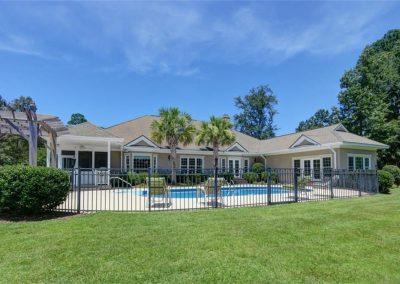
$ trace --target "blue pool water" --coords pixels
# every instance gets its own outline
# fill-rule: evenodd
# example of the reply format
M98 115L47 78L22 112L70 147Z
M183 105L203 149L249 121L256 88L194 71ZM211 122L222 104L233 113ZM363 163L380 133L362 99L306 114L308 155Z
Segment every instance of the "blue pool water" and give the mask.
M221 196L241 196L256 195L260 195L267 194L267 187L239 187L235 188L229 187L231 188L221 188ZM194 188L187 188L183 189L170 189L170 198L192 198L201 197L204 195L197 196L197 190ZM290 190L286 190L279 187L271 187L271 194L275 194L288 193L291 191ZM140 196L147 196L147 191L140 191L136 193Z

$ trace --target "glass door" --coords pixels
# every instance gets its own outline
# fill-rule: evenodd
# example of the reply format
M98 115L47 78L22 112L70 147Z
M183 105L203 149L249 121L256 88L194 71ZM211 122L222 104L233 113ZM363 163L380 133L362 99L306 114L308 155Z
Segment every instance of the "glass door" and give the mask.
M233 158L228 160L229 170L232 174L233 172L235 177L240 177L240 172L241 174L240 167L240 159L238 158Z

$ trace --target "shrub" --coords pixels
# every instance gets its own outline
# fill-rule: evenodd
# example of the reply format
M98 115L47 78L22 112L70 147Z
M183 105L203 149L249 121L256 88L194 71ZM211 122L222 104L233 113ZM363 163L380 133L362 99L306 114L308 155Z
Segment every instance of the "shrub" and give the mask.
M260 174L264 172L265 170L265 168L263 164L261 163L254 163L252 167L252 172L254 172Z
M388 165L384 166L383 169L381 169L392 174L394 178L394 182L396 185L400 185L400 168L394 165Z
M223 178L227 181L230 182L234 179L234 174L232 173L227 172L219 174L218 173L218 177L222 177Z
M386 171L382 170L378 170L378 174L379 190L380 193L386 193L386 194L390 193L390 188L393 186L394 182L394 178L392 174Z
M0 211L4 212L32 214L40 213L54 209L66 199L70 186L70 178L68 173L59 169L42 167L18 166L6 166L0 168Z
M133 185L138 185L143 184L145 183L147 178L148 178L148 173L146 172L134 173L136 172L129 172L127 176L127 182L128 182ZM152 175L153 177L153 174Z
M247 182L252 183L254 183L258 181L258 174L255 172L247 172L243 174L243 178L247 180Z
M273 184L277 184L279 181L279 177L277 173L276 172L272 172L270 173L271 177L271 183ZM261 181L266 182L268 182L268 172L264 172L262 173L261 173L260 177Z
M305 177L300 177L298 180L298 187L299 189L303 189L307 186L310 185L311 181L311 177L307 176L303 176Z

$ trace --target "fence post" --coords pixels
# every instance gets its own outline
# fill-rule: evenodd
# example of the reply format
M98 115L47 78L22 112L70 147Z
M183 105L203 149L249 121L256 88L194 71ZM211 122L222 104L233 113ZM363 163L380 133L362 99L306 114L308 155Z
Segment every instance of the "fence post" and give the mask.
M294 171L294 198L295 202L298 202L298 181L297 172L295 168Z
M218 168L216 165L214 172L214 185L215 201L215 208L218 208Z
M330 172L330 192L331 196L330 196L332 200L334 198L333 185L333 170L331 167Z
M271 168L268 168L267 171L267 205L271 205L271 178L272 180L271 174L272 176Z
M375 170L374 175L374 182L376 190L376 193L379 193L379 182L377 170Z
M358 172L357 179L358 195L360 198L361 196L361 183L360 185L361 181L361 171L359 170Z
M82 169L78 168L78 180L77 201L77 213L80 214L81 208L80 209L81 205L80 207L81 199L81 170Z
M151 169L149 166L148 171L148 211L151 211Z

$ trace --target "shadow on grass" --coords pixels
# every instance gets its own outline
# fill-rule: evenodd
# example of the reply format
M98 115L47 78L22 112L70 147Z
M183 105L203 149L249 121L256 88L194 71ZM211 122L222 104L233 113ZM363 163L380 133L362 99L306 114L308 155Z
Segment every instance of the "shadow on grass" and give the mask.
M83 215L81 214L66 212L44 212L46 213L29 215L10 213L0 213L0 223L17 222L32 222L48 220L59 219L68 219L76 216Z

